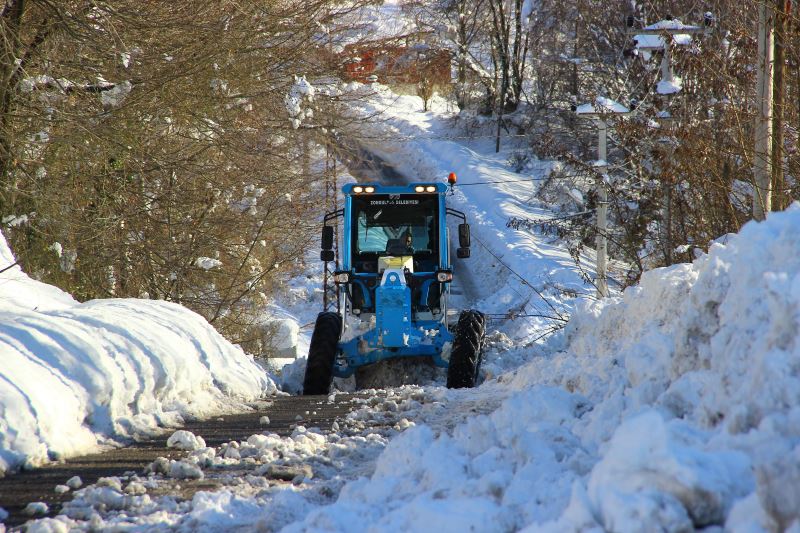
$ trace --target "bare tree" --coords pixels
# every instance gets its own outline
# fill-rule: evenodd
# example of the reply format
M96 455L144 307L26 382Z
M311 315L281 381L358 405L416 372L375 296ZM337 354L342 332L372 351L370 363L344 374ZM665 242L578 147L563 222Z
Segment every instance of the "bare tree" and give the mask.
M286 100L301 73L311 79L329 77L336 65L325 47L319 24L336 9L332 2L218 2L144 3L128 0L53 3L21 0L7 3L1 14L5 38L1 62L3 107L0 137L0 218L12 217L4 229L26 270L68 289L81 299L111 296L144 296L178 302L199 312L235 341L247 341L263 300L284 277L297 269L312 237L320 191L313 183L319 178L305 166L307 133L327 135L309 126L344 116L335 96L322 93L301 102L302 118L292 115Z

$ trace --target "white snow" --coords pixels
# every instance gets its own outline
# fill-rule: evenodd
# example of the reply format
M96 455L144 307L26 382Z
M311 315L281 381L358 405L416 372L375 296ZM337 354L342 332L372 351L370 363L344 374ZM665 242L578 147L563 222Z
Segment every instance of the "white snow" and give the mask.
M113 108L120 106L124 101L133 88L133 84L128 80L126 80L113 86L111 89L103 91L100 93L102 105Z
M645 51L653 51L662 50L665 45L664 37L657 35L635 35L634 39L636 43L635 47L640 50ZM688 46L692 44L692 39L691 35L685 34L676 34L672 36L671 44L682 46Z
M274 330L270 338L270 347L275 353L281 357L296 357L297 353L297 347L299 342L300 326L294 318L288 317L274 320L271 324Z
M219 259L208 257L198 257L195 261L195 265L200 268L204 270L211 270L220 267L223 263Z
M657 85L656 90L658 94L666 95L673 94L681 91L682 87L682 78L677 76L673 76L671 81L669 80L660 80Z
M598 96L593 104L592 103L582 104L576 108L576 113L580 115L617 114L630 113L630 109L615 101L606 97Z
M31 279L16 265L0 274L0 353L3 361L0 376L0 474L27 465L34 465L91 451L124 438L153 433L162 425L179 425L185 416L198 416L243 409L245 403L277 390L275 385L244 351L226 341L200 316L176 304L160 301L121 299L96 300L80 303L59 289ZM4 239L0 234L0 270L16 262Z
M297 130L304 119L313 117L313 110L307 106L313 102L316 91L315 87L303 76L299 77L296 76L293 84L285 98L285 106L293 128Z
M766 223L746 225L741 234L714 246L692 264L651 271L622 297L587 304L573 317L562 339L554 339L543 350L514 348L499 337L487 361L494 371L511 369L475 391L448 391L445 412L455 419L482 403L488 412L454 423L430 412L414 413L417 425L393 440L378 460L375 475L346 485L336 504L313 511L295 530L344 530L356 523L385 530L420 528L447 519L454 529L575 531L590 528L638 531L647 528L678 530L715 524L742 530L750 523L755 531L799 523L800 491L778 489L800 485L800 385L800 344L796 343L800 308L800 207L789 212L772 214ZM489 161L488 150L474 151L448 140L424 140L436 127L424 114L394 111L419 107L403 105L401 96L391 111L403 142L382 153L425 180L457 170L461 183L504 177ZM534 280L541 279L545 257L535 261L539 250L552 262L557 256L526 234L495 231L493 244L518 271ZM513 184L476 188L460 187L455 195L463 194L480 239L489 214L515 205L495 195ZM484 260L478 283L494 289L493 276ZM421 141L408 141L414 125ZM514 260L515 251L523 252L528 262ZM485 301L476 305L483 310L492 305ZM502 301L499 291L492 300Z
M692 35L683 33L671 33L676 31L687 30L697 31L701 29L699 26L687 25L676 19L671 20L663 20L645 27L644 30L662 30L666 32L670 32L671 44L682 46L688 46L692 44ZM633 37L636 44L636 48L645 51L662 50L666 44L663 35L640 34Z
M22 513L30 516L43 515L48 512L48 507L46 503L40 502L32 502L27 505Z
M788 212L772 214L766 223L751 223L725 245L717 244L693 263L647 272L640 285L626 290L623 296L589 304L569 324L563 351L535 360L470 393L476 400L501 397L500 406L447 427L433 417L391 441L371 477L347 485L334 505L315 510L293 531L344 530L354 523L383 530L413 530L448 519L456 530L512 530L526 528L573 532L590 527L619 531L663 530L680 531L717 524L739 529L744 514L762 530L780 524L800 526L800 462L800 345L797 341L800 312L800 204ZM461 413L468 393L449 391L445 396L454 412Z
M205 442L202 437L197 436L190 431L182 430L177 430L167 439L167 446L176 448L182 450L194 451L205 448L206 446Z

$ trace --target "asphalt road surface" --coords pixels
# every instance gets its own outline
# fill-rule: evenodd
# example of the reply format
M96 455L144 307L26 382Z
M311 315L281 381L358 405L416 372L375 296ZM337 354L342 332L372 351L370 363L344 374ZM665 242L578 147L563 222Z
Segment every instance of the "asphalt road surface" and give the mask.
M173 431L167 431L163 436L144 442L136 443L128 447L71 459L65 462L0 478L0 506L11 514L5 522L6 527L18 526L32 518L22 513L29 502L45 502L50 510L48 517L57 514L63 502L71 498L71 494L57 494L54 489L56 485L63 484L73 476L79 476L85 485L93 484L101 477L121 476L127 472L142 474L144 469L158 457L177 458L185 453L166 446L166 441ZM207 420L189 422L181 428L203 437L208 447L216 447L233 440L240 441L265 430L259 421L262 416L268 416L270 421L267 431L285 436L289 435L297 424L329 430L336 418L343 418L358 405L352 402L357 396L337 392L334 403L328 403L328 396L284 396L270 397L265 401L272 405L256 405L251 412L217 417ZM212 478L188 483L182 479L183 496L190 498L193 493L200 490L211 490L219 485ZM302 422L298 422L297 416L302 417Z

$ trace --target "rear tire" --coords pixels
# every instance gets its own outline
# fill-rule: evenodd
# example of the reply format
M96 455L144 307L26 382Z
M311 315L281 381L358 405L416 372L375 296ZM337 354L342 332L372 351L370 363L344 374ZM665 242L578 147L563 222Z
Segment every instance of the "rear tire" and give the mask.
M468 310L461 313L457 324L448 369L447 388L470 388L476 386L481 361L482 351L485 334L485 318L483 314L474 310Z
M333 376L333 369L337 348L338 341L340 337L342 328L342 317L336 312L323 312L318 315L312 335L304 378L303 395L315 395L328 394Z

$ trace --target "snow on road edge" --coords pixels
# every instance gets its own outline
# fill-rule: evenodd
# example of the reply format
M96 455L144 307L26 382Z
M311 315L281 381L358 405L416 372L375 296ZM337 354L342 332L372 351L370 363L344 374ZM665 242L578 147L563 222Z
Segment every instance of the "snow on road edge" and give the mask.
M28 278L17 265L0 274L0 384L0 475L24 465L33 465L93 451L117 439L155 433L160 425L179 425L185 416L197 417L246 408L244 403L276 391L275 385L258 365L238 347L229 343L200 316L177 304L160 301L125 299L95 300L80 304L61 290ZM0 269L13 264L16 260L0 233Z

